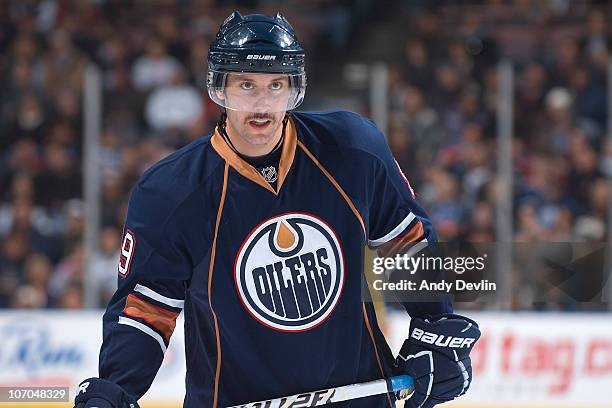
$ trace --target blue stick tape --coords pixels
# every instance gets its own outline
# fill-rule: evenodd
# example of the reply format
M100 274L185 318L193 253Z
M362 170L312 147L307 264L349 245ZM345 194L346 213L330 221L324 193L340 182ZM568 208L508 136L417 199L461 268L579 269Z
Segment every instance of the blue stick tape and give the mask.
M408 389L412 389L414 384L412 376L406 375L395 376L390 378L391 386L391 391L395 392L398 391Z

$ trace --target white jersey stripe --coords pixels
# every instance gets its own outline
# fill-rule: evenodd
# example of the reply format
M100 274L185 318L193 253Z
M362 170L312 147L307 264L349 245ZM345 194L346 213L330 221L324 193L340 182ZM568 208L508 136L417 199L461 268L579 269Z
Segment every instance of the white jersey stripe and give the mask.
M147 334L155 339L159 344L163 353L167 352L166 351L166 346L161 336L156 332L147 326L137 321L123 316L119 316L119 319L118 323L121 324L133 327Z
M416 217L411 211L406 217L391 231L382 237L378 239L373 240L369 240L368 244L373 247L379 246L395 238L402 232L406 229L406 228Z
M183 309L184 305L184 300L175 299L164 296L160 294L145 286L138 284L135 285L134 291L141 293L146 296L161 303L165 304L172 307L179 308Z

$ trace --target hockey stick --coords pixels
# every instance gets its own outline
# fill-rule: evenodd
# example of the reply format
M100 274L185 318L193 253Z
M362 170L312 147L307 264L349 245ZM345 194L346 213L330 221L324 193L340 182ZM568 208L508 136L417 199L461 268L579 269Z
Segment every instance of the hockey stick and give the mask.
M349 400L391 392L406 390L409 394L413 388L413 378L407 375L401 375L384 379L336 387L317 391L309 392L268 400L233 406L228 408L286 408L313 407L331 403Z

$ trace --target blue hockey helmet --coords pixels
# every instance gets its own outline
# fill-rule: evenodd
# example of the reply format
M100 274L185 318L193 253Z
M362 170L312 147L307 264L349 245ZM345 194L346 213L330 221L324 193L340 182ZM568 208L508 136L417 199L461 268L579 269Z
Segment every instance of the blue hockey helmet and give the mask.
M277 74L281 78L287 77L287 86L275 85L264 92L275 100L276 111L295 109L303 100L306 88L305 53L289 23L280 13L273 17L257 14L243 16L236 10L222 24L214 40L209 47L208 60L207 85L208 94L214 102L223 107L234 110L250 110L249 103L244 96L247 90L242 88L238 90L241 94L236 97L228 97L228 88L227 75L232 72L237 77L251 78L253 74ZM250 96L254 94L254 90L249 88Z

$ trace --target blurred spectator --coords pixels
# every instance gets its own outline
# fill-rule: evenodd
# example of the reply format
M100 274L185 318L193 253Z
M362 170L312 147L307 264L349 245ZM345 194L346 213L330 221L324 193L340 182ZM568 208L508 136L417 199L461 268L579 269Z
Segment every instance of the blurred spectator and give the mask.
M604 10L591 10L588 15L586 25L586 32L582 39L582 48L590 63L598 70L604 70L607 64L610 48L612 42L610 38L608 27L609 16L606 16Z
M161 132L170 128L174 128L185 129L202 114L204 109L202 101L203 94L194 87L187 83L187 78L185 73L181 68L175 73L171 83L167 85L159 87L153 91L149 97L147 102L145 115L150 126L156 131Z
M63 86L61 87L57 87L54 93L54 104L56 120L60 120L68 123L75 129L81 129L80 112L80 100L77 91L73 88Z
M437 230L440 241L447 242L460 238L465 231L464 219L466 215L466 210L460 200L460 190L458 181L452 174L441 169L433 170L430 178L433 188L433 194L430 198L429 209L429 215Z
M23 233L18 233L14 232L3 237L1 242L0 251L0 269L2 272L0 275L0 304L5 307L9 305L12 297L15 291L19 286L22 276L23 265L28 252L28 247L27 236Z
M577 66L572 72L569 84L573 92L574 98L575 113L577 117L582 118L590 119L596 122L602 128L606 125L605 121L607 104L606 101L606 91L605 84L595 76L597 74L586 66Z
M573 68L577 65L580 55L580 51L577 40L571 37L567 37L551 44L554 52L553 61L549 70L550 71L551 85L556 86L561 86L569 82Z
M52 265L50 259L43 255L34 253L28 257L25 266L25 277L27 284L28 284L40 291L46 295L48 288L48 284L52 269Z
M203 89L206 83L206 73L203 62L207 60L208 50L208 43L201 38L197 38L192 41L188 60L186 64L190 78L190 82L199 89Z
M17 288L14 294L13 299L10 305L12 308L23 309L33 309L44 308L47 304L47 294L30 285L24 285Z
M165 44L159 39L153 38L149 40L146 49L146 54L137 59L133 67L132 74L132 80L136 89L140 91L147 91L157 86L170 84L180 68L180 65L176 59L167 54Z
M64 229L63 231L64 237L64 253L69 253L80 248L83 237L85 225L84 212L84 205L79 199L72 199L65 203L62 213Z
M123 221L122 219L118 218L119 211L121 206L125 200L126 192L124 189L124 184L118 174L110 174L105 177L104 176L102 190L102 210L101 219L102 225L108 226L115 225L121 225Z
M2 184L8 184L12 176L16 173L25 173L35 177L43 168L43 162L38 151L38 148L35 142L30 139L21 139L12 145L6 152L5 160L1 163L0 172L0 177L2 177Z
M84 251L81 245L73 249L55 268L49 282L49 292L53 299L62 307L66 295L72 305L75 301L75 291L82 291L84 260ZM79 293L79 298L83 295Z
M73 46L71 35L68 31L60 29L52 33L47 54L44 59L44 66L45 84L48 94L55 95L58 86L67 87L77 90L82 88L84 70L87 62L85 55Z
M575 223L573 229L573 239L577 242L601 241L605 239L605 234L606 226L603 220L590 216L584 216L578 218Z
M409 39L405 47L405 61L402 65L404 70L404 78L410 83L416 86L425 87L431 83L432 75L430 61L427 49L423 41L415 38L413 39Z
M100 302L99 306L102 307L106 305L112 296L117 287L116 277L114 273L117 269L119 257L120 239L120 232L117 228L111 227L106 227L100 232L99 247L89 261L90 270L94 280L94 285L97 289L100 295Z
M97 57L100 62L100 67L103 71L103 80L105 89L109 91L124 92L128 92L131 85L130 71L129 70L130 66L128 60L128 49L125 40L116 35L104 40L97 51Z
M590 188L592 182L601 177L601 173L598 167L597 153L586 138L583 132L576 130L572 135L568 152L571 169L569 176L568 186L569 194L577 200L583 208L586 206L589 200L588 196Z
M55 210L59 209L66 200L81 197L82 180L79 163L72 158L70 153L67 148L55 143L48 143L44 149L45 171L36 176L35 181L37 196L37 202L41 205Z
M7 146L12 145L14 141L22 139L29 138L38 142L41 142L47 131L46 126L48 124L47 113L40 98L35 93L24 93L19 99L16 113L13 121L9 123L6 131L7 136L5 140Z
M61 295L59 303L59 307L65 309L81 309L83 306L83 295L82 284L75 282L70 282Z
M489 243L495 241L493 224L494 218L494 209L489 203L482 201L475 204L472 208L471 218L469 222L469 233L466 238L467 241L473 243Z
M48 284L51 273L52 266L50 261L46 256L34 253L28 257L25 263L25 271L24 282L13 292L12 303L13 307L22 308L40 308L47 307L49 303L48 294Z
M527 142L531 141L533 137L537 135L536 129L544 122L543 114L541 108L545 94L548 79L547 72L543 66L536 62L530 62L517 75L517 84L515 106L516 115L522 119L516 122L515 120L517 135ZM488 86L496 86L489 82Z

